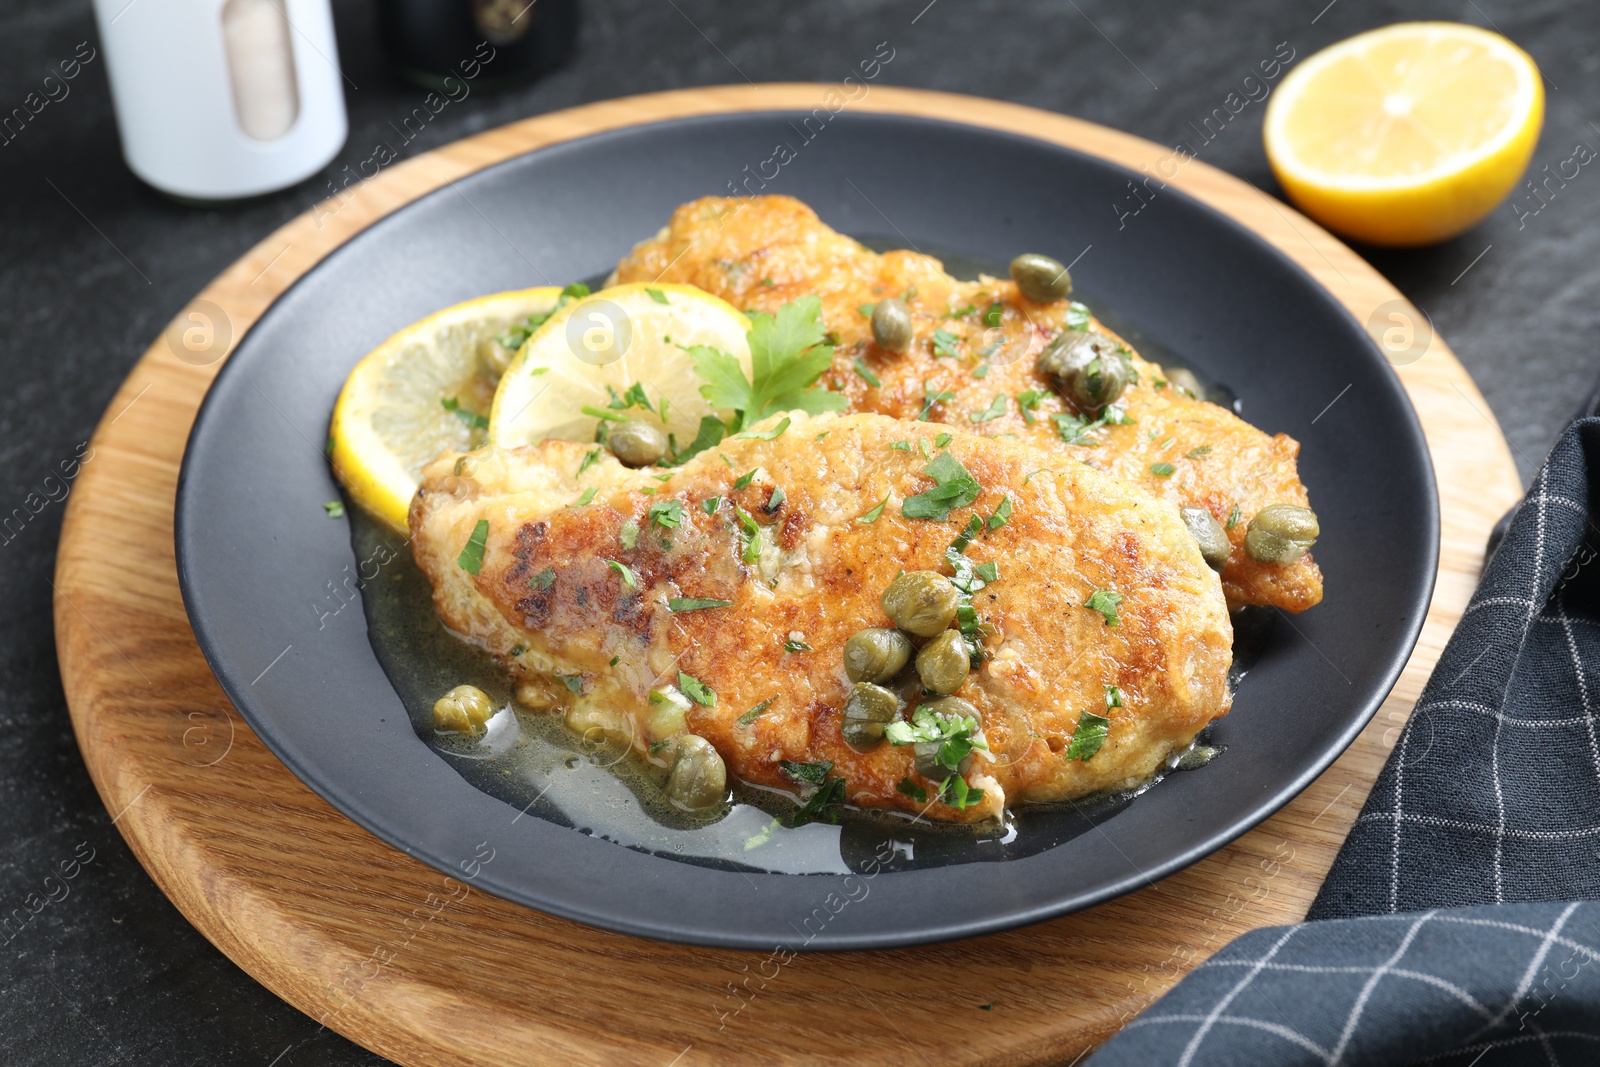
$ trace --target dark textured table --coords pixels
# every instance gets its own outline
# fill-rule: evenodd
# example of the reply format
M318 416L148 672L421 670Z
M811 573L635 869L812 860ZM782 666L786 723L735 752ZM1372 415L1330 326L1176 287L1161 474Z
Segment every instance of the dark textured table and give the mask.
M1301 57L1357 31L1405 19L1458 19L1496 27L1528 50L1546 73L1547 117L1533 169L1567 160L1579 143L1600 148L1600 10L1574 3L1365 4L1356 0L1210 0L1181 9L1165 1L1004 4L953 0L732 6L686 0L636 0L587 6L575 59L538 83L498 93L478 92L441 112L403 151L406 156L514 119L608 97L682 86L748 81L836 81L884 40L895 50L880 82L984 95L1069 113L1166 143L1199 142L1194 127L1285 41ZM0 722L9 743L0 752L0 885L0 1016L0 1062L58 1064L360 1064L384 1062L314 1023L255 983L188 926L132 858L88 779L73 741L51 645L51 572L62 507L54 501L0 539ZM373 0L335 0L352 133L337 160L300 187L229 210L185 208L139 184L121 162L102 60L96 60L0 150L0 356L9 384L0 393L0 515L20 506L88 437L120 380L174 313L207 281L274 228L318 201L339 169L365 159L423 93L386 75L373 37ZM1544 202L1527 197L1522 213L1504 205L1473 233L1429 250L1367 254L1432 320L1485 392L1526 478L1596 374L1588 332L1600 317L1600 180L1585 169ZM0 12L0 110L8 113L83 41L99 44L86 0L10 0ZM1203 160L1276 192L1260 146L1261 105L1252 103L1198 151Z

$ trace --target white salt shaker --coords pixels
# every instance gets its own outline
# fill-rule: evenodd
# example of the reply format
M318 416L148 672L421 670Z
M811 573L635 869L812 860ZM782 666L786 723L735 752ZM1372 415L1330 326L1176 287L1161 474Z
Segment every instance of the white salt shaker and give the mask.
M280 190L311 176L329 162L345 142L347 123L329 0L94 0L124 156L133 173L149 184L176 197L225 201Z

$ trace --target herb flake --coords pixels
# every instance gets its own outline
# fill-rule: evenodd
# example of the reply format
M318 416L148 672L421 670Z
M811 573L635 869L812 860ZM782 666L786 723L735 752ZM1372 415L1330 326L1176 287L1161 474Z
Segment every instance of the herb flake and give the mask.
M459 567L474 576L479 575L485 550L489 526L488 520L480 519L476 523L468 541L458 556L457 562Z

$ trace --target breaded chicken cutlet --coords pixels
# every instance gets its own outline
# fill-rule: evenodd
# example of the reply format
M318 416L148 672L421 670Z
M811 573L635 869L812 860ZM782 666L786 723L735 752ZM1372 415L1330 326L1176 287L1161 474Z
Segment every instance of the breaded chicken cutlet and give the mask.
M946 423L992 435L1013 435L1059 457L1081 461L1175 504L1201 507L1213 517L1231 546L1221 578L1230 606L1271 605L1297 613L1318 603L1322 595L1321 573L1310 554L1283 563L1258 561L1244 551L1250 522L1268 505L1309 506L1295 466L1300 445L1286 434L1266 434L1221 407L1192 397L1169 382L1161 368L1130 354L1136 377L1113 409L1123 422L1091 421L1061 397L1035 363L1047 344L1065 330L1105 331L1080 303L1028 301L1009 278L958 282L934 258L911 251L874 252L823 224L809 207L787 196L746 199L704 198L679 207L661 233L637 246L616 268L618 282L678 282L697 286L743 309L770 311L802 295L820 297L824 322L839 338L826 384L849 399L849 410ZM914 341L904 353L878 348L868 321L872 304L890 297L904 298L913 316Z
M622 739L650 763L667 764L673 737L697 735L715 747L730 774L750 783L809 791L839 779L840 800L962 823L997 817L1007 804L1065 799L1144 782L1228 707L1232 631L1222 588L1174 508L1137 487L1024 442L871 414L808 416L794 413L758 425L776 437L733 436L675 468L631 469L583 444L552 439L527 447L445 454L427 468L409 517L416 559L433 586L437 611L451 628L506 663L526 704L565 711L569 725ZM933 571L963 583L970 597L950 629L911 638L919 648L970 634L976 662L951 695L976 711L970 756L954 771L921 772L916 744L896 743L896 733L862 751L847 742L846 707L854 687L843 660L847 640L865 628L893 628L879 597L904 572ZM902 736L916 706L932 702L910 666L881 684L899 701Z

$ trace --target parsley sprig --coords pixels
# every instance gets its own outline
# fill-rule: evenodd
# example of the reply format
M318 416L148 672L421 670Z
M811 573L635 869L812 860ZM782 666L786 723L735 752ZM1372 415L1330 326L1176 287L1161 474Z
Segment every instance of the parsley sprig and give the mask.
M689 350L697 372L705 381L700 393L714 406L736 410L735 431L777 412L796 408L812 414L841 410L848 404L845 397L813 385L832 363L833 347L825 342L826 330L819 320L821 305L817 296L804 296L781 307L775 315L753 312L748 336L751 355L751 376L747 379L737 358L709 346L695 346Z
M976 500L982 489L981 485L951 453L942 452L923 468L922 473L936 482L934 488L906 498L901 505L903 516L907 518L921 518L945 521L952 509L969 505Z

